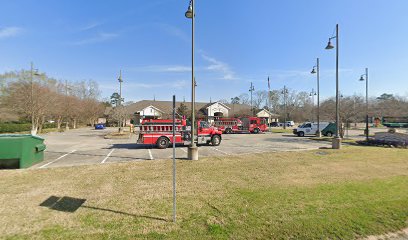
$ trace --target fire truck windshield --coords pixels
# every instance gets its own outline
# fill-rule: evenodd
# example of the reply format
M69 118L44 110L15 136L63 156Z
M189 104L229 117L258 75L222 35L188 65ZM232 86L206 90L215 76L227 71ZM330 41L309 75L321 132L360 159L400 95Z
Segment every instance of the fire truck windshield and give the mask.
M200 127L203 128L209 128L210 127L208 123L206 122L200 122Z

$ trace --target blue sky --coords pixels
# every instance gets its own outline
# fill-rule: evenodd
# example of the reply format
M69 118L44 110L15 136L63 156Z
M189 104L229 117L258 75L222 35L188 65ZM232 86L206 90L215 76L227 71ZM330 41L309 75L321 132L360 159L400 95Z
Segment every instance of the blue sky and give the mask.
M280 89L285 85L298 91L309 91L316 86L315 75L309 74L318 56L321 60L321 94L323 98L333 96L335 92L335 51L324 50L328 39L334 32L336 22L340 24L340 90L345 94L365 94L365 84L358 81L366 66L370 68L370 96L377 96L385 92L401 95L408 95L408 80L406 76L408 65L408 0L378 0L306 1L240 0L196 0L196 55L197 101L229 99L242 93L247 93L252 80L256 90L267 90L267 77L270 76L272 89ZM28 68L31 60L41 70L58 79L73 81L92 79L99 83L104 98L118 90L117 76L122 68L124 81L123 94L127 101L146 99L171 100L171 95L176 94L178 99L191 100L191 21L183 17L188 5L188 0L120 0L116 1L42 0L0 0L2 12L0 16L0 72Z

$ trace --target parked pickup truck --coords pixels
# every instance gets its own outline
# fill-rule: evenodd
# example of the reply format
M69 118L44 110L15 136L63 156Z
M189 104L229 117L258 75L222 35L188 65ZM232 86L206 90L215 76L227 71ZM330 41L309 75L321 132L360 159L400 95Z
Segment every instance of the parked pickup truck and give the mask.
M316 135L316 133L318 129L318 124L315 122L306 122L296 127L293 131L294 134L300 137L302 137L306 135ZM320 122L319 127L322 134L322 135L331 137L335 133L335 129L336 127L335 123L324 122Z

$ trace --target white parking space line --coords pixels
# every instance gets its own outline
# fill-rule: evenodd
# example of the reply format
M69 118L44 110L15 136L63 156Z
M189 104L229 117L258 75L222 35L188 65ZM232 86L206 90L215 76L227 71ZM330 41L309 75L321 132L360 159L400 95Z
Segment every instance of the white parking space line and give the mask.
M65 157L70 154L75 152L77 150L73 150L70 152L65 154L50 162L39 167L40 168L44 168L49 165Z
M101 164L104 164L106 161L111 155L115 149L112 149L102 161Z
M180 148L183 152L187 153L187 150L183 149L185 148Z
M154 160L153 155L152 157L152 153L150 149L148 149L150 160Z
M230 155L230 154L220 150L216 148L214 148L215 150L226 155Z

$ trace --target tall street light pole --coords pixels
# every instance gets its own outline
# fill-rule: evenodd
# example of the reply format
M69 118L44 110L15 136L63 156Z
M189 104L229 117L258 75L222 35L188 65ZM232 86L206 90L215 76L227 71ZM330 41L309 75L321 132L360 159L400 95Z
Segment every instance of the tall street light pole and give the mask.
M118 78L118 80L120 84L119 95L119 112L123 111L122 110L121 108L122 102L122 83L123 81L122 76L122 72L120 69L120 74ZM123 130L122 125L123 125L122 120L122 114L119 114L119 131L121 134Z
M190 0L190 3L188 9L185 14L187 18L191 19L192 25L192 77L191 81L192 87L192 91L191 112L191 142L188 148L188 159L191 160L198 160L198 150L197 146L195 142L195 82L194 61L194 45L195 15L194 0Z
M255 90L252 82L251 81L250 89L249 89L251 100L251 112L253 116L254 114L253 99L252 95L254 90Z
M328 50L333 49L334 47L331 42L332 39L336 39L336 132L332 142L332 148L335 149L340 149L342 140L340 136L340 125L339 106L339 102L340 98L339 93L339 26L340 25L336 24L336 35L329 38L328 44L326 48Z
M30 95L31 113L31 122L32 126L31 133L32 135L36 135L37 133L37 124L35 124L34 107L34 75L39 76L38 71L38 69L34 69L34 65L32 61L31 63L30 72L30 85L31 91Z
M369 119L368 112L369 108L368 95L368 83L369 79L368 74L368 68L366 68L365 71L366 73L362 75L361 74L360 81L365 81L366 83L366 128L365 130L366 140L368 143L369 137L369 122L368 124ZM365 75L365 80L364 78Z
M319 58L317 58L316 65L313 69L312 68L311 74L316 74L317 78L317 120L318 128L316 134L316 136L320 138L321 137L320 122L320 63Z

